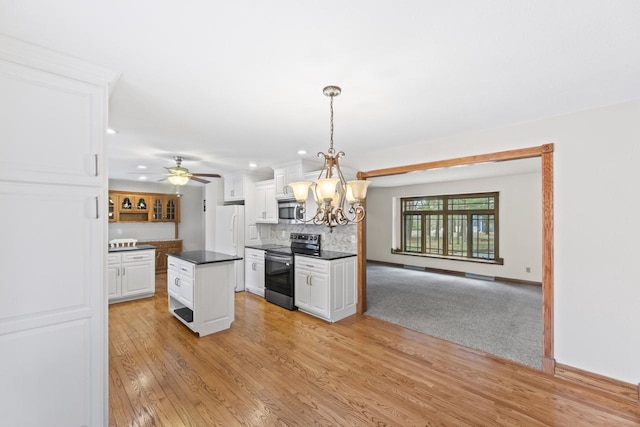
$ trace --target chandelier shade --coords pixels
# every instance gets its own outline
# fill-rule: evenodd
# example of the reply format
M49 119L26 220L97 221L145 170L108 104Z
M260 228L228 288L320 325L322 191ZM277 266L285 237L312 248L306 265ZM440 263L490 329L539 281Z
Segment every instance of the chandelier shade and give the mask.
M337 86L328 86L323 89L323 93L330 98L330 146L326 153L319 152L318 157L325 158L319 175L315 182L296 182L288 184L293 190L295 198L298 203L297 209L305 214L305 205L310 189L317 206L313 217L303 222L312 222L317 225L327 225L332 233L334 226L360 222L365 218L365 210L362 204L366 198L367 188L370 182L363 180L346 181L340 168L339 159L345 156L344 151L336 152L333 146L333 98L341 94L341 88ZM345 201L350 205L345 209Z
M309 188L312 183L310 182L295 182L288 184L292 189L294 193L295 200L299 203L304 203L307 199Z

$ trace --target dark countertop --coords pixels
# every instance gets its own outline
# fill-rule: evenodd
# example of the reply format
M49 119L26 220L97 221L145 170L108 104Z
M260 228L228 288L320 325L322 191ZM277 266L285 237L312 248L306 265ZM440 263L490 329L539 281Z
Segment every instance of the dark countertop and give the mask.
M124 252L142 250L156 249L156 247L151 245L146 245L142 244L144 245L139 245L131 247L118 247L108 248L108 252L110 253L119 252Z
M356 257L358 255L355 253L349 253L334 251L329 251L321 250L319 255L308 255L297 253L296 252L296 256L303 256L305 257L325 260L333 260L352 257Z
M168 254L168 256L172 256L197 265L241 260L244 258L218 252L202 250L197 250L195 251L188 251Z

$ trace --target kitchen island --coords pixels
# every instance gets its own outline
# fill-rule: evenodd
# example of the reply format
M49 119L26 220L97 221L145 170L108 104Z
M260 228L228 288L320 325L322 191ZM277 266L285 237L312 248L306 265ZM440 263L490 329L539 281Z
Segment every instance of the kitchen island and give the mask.
M233 281L234 273L234 262L243 259L237 256L209 251L201 250L175 253L168 254L167 269L168 301L169 312L186 326L201 337L229 328L234 319L234 299L235 293Z

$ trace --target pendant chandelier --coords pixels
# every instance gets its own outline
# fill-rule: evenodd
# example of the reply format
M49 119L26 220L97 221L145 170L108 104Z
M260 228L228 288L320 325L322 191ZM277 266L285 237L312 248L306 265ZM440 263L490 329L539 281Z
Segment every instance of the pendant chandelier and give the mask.
M314 217L302 222L329 226L332 233L334 226L361 222L365 217L365 209L362 204L365 199L369 181L363 180L346 181L339 165L339 159L345 156L344 151L336 152L334 148L333 135L334 128L333 121L333 98L341 94L341 88L337 86L328 86L323 89L324 95L330 97L330 146L326 154L320 151L317 156L324 159L323 165L319 175L315 182L294 182L289 184L293 191L298 204L297 209L304 214L306 202L310 189L317 206ZM345 209L345 201L350 205Z

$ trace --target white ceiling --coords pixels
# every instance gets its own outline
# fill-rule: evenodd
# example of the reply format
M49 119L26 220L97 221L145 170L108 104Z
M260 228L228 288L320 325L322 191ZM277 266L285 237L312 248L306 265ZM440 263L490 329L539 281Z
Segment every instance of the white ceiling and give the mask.
M136 165L147 165L147 171L162 172L176 154L185 156L184 165L193 172L223 173L257 163L259 168L298 158L297 150L306 149L310 160L329 145L329 99L321 94L327 84L341 85L343 94L335 99L335 147L346 152L345 164L359 152L430 141L436 138L507 125L640 98L640 0L544 0L528 1L498 0L312 1L98 0L0 0L0 33L66 53L122 73L110 100L110 125L120 133L107 138L111 178L135 179Z

